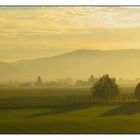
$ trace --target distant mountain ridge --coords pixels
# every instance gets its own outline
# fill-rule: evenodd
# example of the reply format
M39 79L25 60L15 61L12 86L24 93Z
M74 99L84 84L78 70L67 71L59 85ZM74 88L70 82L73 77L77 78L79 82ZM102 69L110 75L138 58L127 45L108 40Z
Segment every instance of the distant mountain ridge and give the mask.
M77 50L59 55L50 57L38 58L40 59L23 60L15 63L9 64L0 62L0 81L3 80L32 80L36 79L36 77L40 75L45 80L53 80L66 77L70 77L74 79L74 80L79 79L87 79L92 72L95 76L97 76L108 73L112 76L120 78L133 78L140 77L140 68L139 64L140 60L140 50L135 49L131 49L125 50L126 49L122 50Z

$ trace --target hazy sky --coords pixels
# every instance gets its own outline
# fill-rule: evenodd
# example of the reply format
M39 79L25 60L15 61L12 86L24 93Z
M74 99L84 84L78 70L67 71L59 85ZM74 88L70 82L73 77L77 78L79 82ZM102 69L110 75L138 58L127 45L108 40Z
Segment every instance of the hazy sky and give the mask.
M126 7L27 7L29 8L23 7L10 7L12 8L1 7L0 10L0 60L10 62L21 59L41 57L56 55L62 53L77 49L115 49L140 49L140 8Z

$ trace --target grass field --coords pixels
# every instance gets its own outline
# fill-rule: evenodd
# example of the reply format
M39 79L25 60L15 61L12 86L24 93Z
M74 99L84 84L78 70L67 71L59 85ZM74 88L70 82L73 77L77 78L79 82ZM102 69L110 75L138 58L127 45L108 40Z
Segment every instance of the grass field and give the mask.
M76 105L69 102L68 103L66 99L68 95L86 95L91 94L89 88L8 88L6 89L1 87L0 92L0 133L49 133L108 133L140 133L140 104L136 103L122 104L107 105L81 104ZM121 88L122 95L127 93L132 94L134 89L132 88Z

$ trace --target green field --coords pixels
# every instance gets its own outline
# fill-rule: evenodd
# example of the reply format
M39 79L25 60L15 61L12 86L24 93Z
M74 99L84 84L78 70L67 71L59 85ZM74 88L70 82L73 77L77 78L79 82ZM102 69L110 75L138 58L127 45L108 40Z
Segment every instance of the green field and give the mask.
M86 104L73 104L69 101L66 100L69 95L87 95L91 94L90 89L86 88L1 88L0 91L0 133L44 133L48 134L53 133L140 133L140 104L136 103L122 104L108 104L104 105ZM132 94L135 88L121 88L122 94Z

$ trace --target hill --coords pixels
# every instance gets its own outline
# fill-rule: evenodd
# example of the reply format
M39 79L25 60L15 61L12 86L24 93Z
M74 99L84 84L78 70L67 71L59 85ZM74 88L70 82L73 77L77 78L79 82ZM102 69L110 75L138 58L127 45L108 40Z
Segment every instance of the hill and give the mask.
M96 50L78 50L63 54L55 56L36 59L27 60L23 60L12 64L5 64L5 67L4 65L0 63L0 68L4 68L4 72L0 70L0 76L4 77L7 79L11 79L9 78L20 80L28 80L32 79L33 80L39 75L44 78L42 79L48 80L53 80L66 77L70 77L74 79L87 79L91 73L97 76L108 73L112 76L120 78L133 78L140 77L140 68L139 64L140 60L140 50L130 49L128 50ZM15 73L16 70L16 75Z
M17 69L13 64L3 63L5 62L0 62L0 81L3 81L13 79L14 81L14 77L17 77Z

